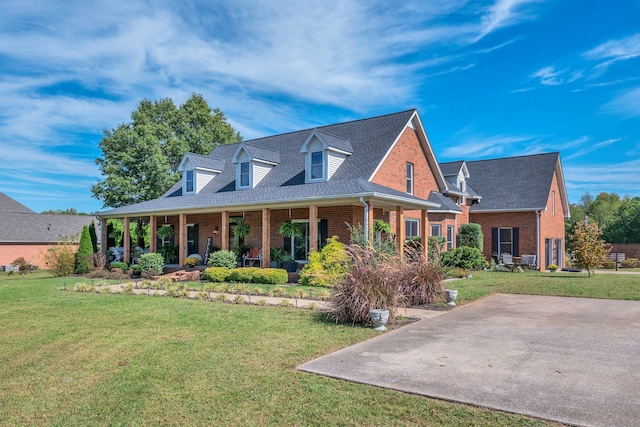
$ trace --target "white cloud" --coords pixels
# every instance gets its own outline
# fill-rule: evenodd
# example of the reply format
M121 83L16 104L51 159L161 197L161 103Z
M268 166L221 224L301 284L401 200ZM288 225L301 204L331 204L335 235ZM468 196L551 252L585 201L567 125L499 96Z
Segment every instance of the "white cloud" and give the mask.
M626 117L635 117L640 116L640 87L635 87L622 92L612 100L603 106L603 111L610 113L620 114Z
M497 0L494 4L487 8L487 11L481 19L481 28L478 40L499 29L531 18L531 16L525 11L523 11L523 6L536 1L528 0Z
M629 161L612 164L607 164L576 166L565 163L563 167L568 190L576 197L579 197L586 192L593 194L597 194L601 192L615 192L622 195L628 194L632 196L640 195L637 183L640 182L640 159L635 159Z
M640 57L640 32L624 38L608 41L599 45L583 54L584 57L591 60L603 61L596 65L596 69L605 69L614 63Z
M487 136L477 135L469 135L467 136L455 136L450 141L456 141L447 143L442 153L442 157L448 159L459 159L470 160L495 157L498 157L507 152L513 154L514 151L520 151L524 154L532 154L537 151L534 143L539 139L534 136L502 135ZM464 131L461 133L468 133Z
M533 73L530 77L535 79L539 79L540 83L544 85L560 85L570 83L575 81L582 77L582 71L571 71L567 69L561 70L557 70L552 66L547 66Z
M568 160L579 157L584 156L600 149L622 141L622 138L614 138L594 143L589 142L591 138L583 137L578 145L578 148L570 154L564 157L565 160Z

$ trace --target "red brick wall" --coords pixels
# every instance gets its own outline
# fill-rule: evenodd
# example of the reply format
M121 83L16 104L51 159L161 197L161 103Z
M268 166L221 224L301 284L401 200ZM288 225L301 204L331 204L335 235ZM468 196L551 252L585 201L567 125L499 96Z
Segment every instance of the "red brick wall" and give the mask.
M564 262L564 252L566 252L565 241L564 213L560 197L560 192L557 178L554 172L552 183L547 202L547 209L541 213L540 227L541 233L541 259L540 266L545 267L546 254L545 239L553 239L555 244L555 239L562 239L561 255L560 258L561 262L560 267L562 267ZM555 215L553 211L553 199L555 195Z
M18 258L23 257L29 264L36 265L41 269L47 269L48 267L43 255L51 248L55 246L55 244L0 244L0 267L10 264ZM74 252L77 251L77 245L72 245Z
M426 199L432 190L438 190L437 182L434 175L426 160L426 156L419 142L417 134L415 130L407 127L372 179L372 182L389 187L402 192L406 192L406 162L414 163L414 195Z

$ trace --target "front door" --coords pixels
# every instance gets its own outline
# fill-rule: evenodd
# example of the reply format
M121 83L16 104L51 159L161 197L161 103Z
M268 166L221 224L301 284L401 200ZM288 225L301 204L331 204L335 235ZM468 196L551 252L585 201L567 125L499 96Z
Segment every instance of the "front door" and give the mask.
M198 224L188 224L187 227L187 250L185 255L188 256L194 254L198 254L199 243L198 238Z
M549 265L554 263L554 240L552 239L547 239L549 238L545 239L545 268L546 270Z

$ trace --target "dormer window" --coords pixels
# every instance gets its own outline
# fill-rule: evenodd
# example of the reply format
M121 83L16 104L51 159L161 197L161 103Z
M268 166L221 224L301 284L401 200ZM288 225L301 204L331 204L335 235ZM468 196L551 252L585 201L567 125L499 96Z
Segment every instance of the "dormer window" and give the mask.
M239 181L240 183L240 187L249 187L250 183L250 162L243 162L239 164L240 173L240 177Z
M185 185L186 193L192 193L194 190L194 171L192 170L187 170L186 173L185 181Z
M328 181L332 176L340 167L347 157L351 155L353 151L351 142L319 130L313 130L302 145L299 151L305 154L305 182L311 182Z
M311 180L322 180L324 176L324 155L323 151L315 151L311 153L311 160L310 169L311 177L310 175Z
M183 158L177 170L183 172L182 179L182 194L196 194L204 188L224 169L224 161L212 157L199 155L192 153L186 153Z
M236 189L254 189L265 177L280 161L280 157L279 152L245 143L241 143L236 150L230 161L236 165Z

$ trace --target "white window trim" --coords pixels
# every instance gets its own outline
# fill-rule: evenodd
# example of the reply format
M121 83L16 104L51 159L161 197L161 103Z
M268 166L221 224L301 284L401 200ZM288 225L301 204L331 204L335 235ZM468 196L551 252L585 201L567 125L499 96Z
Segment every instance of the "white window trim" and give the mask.
M253 179L252 174L252 163L251 161L247 161L245 162L239 162L237 166L237 184L236 188L239 189L248 189L252 188L252 183ZM248 185L242 185L242 165L244 164L248 164L249 171L248 174Z
M195 193L197 184L196 179L196 173L194 169L190 169L185 171L184 176L184 188L185 194L191 194ZM188 188L188 181L189 183L188 176L190 172L192 176L192 188L190 191Z
M408 187L410 183L410 190L406 192L413 195L415 187L414 183L415 179L415 169L414 164L410 162L406 162L405 171L407 188ZM411 177L407 176L409 171L409 167L410 165Z
M450 225L447 225L446 230L446 240L447 250L453 249L455 247L454 243L455 239L455 233L454 226ZM449 237L451 237L451 240L449 240Z
M405 237L409 237L420 236L420 220L419 220L415 218L405 218ZM416 227L416 234L408 234L407 229L407 223L409 223L416 224L415 229Z
M307 155L307 161L308 165L307 169L308 173L308 182L321 182L326 180L327 172L327 150L316 150L318 151L309 152ZM322 168L322 176L319 178L312 178L312 157L314 153L321 153L322 159L321 170Z
M431 224L430 229L430 236L435 237L442 237L442 228L441 224ZM437 227L438 231L438 233L437 235L433 234L434 227Z

